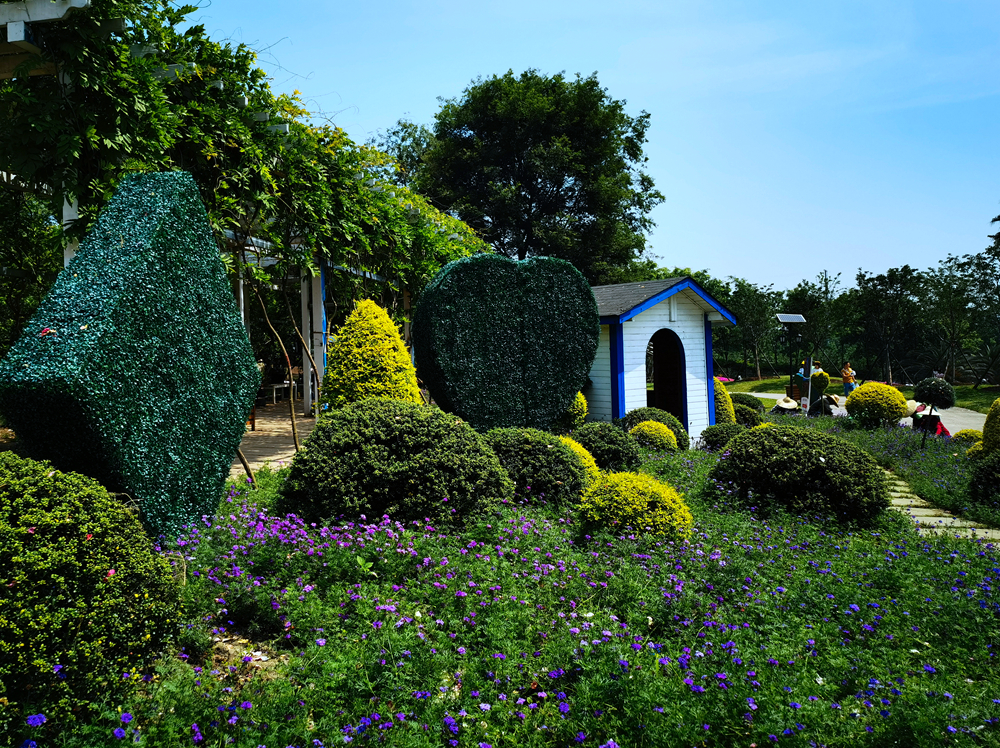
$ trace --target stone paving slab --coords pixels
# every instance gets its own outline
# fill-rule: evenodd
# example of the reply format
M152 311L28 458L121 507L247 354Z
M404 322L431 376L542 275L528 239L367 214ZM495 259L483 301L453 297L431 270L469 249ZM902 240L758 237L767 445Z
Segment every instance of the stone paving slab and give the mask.
M902 512L915 522L918 534L925 536L950 536L972 540L982 539L991 540L1000 540L1000 529L982 528L978 523L958 517L944 509L935 506L915 495L907 483L886 469L885 473L891 484L890 492L892 509Z

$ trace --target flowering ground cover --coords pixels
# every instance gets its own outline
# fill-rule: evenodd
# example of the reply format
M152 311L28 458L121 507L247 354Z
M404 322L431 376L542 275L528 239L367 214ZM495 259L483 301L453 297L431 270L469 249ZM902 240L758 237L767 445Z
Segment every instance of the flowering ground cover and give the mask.
M717 455L689 452L646 456L644 468L685 492L695 518L695 533L684 543L657 542L628 534L587 536L570 510L514 502L455 531L374 518L324 528L268 512L280 474L264 475L263 491L233 486L217 514L163 548L185 579L185 627L181 642L152 672L122 674L138 684L127 703L105 703L94 718L57 732L42 713L31 716L19 737L40 745L261 746L397 745L402 746L781 746L986 745L1000 743L1000 548L989 544L919 536L894 512L866 531L844 530L816 518L771 517L766 521L707 498L704 483Z

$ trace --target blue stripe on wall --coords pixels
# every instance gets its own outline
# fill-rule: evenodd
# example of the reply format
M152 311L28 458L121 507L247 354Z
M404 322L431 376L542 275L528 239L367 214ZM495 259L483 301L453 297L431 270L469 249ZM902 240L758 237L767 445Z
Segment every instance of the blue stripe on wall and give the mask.
M624 336L622 323L613 323L609 325L611 365L611 386L612 418L622 418L625 414L624 357Z
M712 326L707 313L704 315L705 333L705 338L708 396L708 417L709 425L715 425L714 390L714 370L713 353Z

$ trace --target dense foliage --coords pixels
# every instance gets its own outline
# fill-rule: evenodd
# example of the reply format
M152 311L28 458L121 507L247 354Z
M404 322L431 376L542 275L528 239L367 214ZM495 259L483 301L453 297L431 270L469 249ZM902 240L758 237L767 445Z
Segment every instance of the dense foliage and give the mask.
M559 440L572 451L579 461L585 473L587 487L599 479L601 472L593 456L578 442L570 436L560 435Z
M397 328L384 309L369 300L361 300L338 331L329 346L320 402L321 409L339 408L351 402L372 397L383 397L417 403L423 402L416 379L415 370Z
M130 176L122 185L82 245L70 271L62 275L0 367L0 408L30 455L52 460L60 469L88 474L110 489L125 492L139 502L143 521L155 535L173 532L215 510L259 386L259 374L198 193L190 176L182 172Z
M467 423L436 408L396 400L373 398L346 405L321 419L291 463L291 470L276 507L280 513L293 513L311 522L344 517L351 521L363 516L376 520L386 514L399 521L427 519L435 525L450 526L494 509L502 500L512 498L513 485L491 449Z
M443 210L456 215L479 232L499 253L521 260L534 256L557 257L571 262L594 284L606 269L620 266L643 253L646 233L653 225L647 213L664 199L644 170L643 146L650 118L646 112L634 118L625 113L624 102L611 98L594 75L569 81L561 73L549 77L530 69L516 77L512 70L503 75L477 79L456 99L446 100L434 119L433 134L417 173L416 185Z
M645 421L654 421L666 425L673 431L677 441L678 449L685 450L689 448L690 442L689 435L679 420L673 414L661 409L650 407L641 407L628 412L621 420L619 424L623 430L629 431L639 424Z
M954 388L946 380L936 377L930 377L921 381L915 386L914 399L918 402L930 405L934 408L941 410L953 407L955 403L955 395Z
M618 472L634 470L639 466L641 459L639 445L630 435L609 423L596 421L585 424L574 433L574 438L591 454L602 471Z
M485 435L485 440L514 484L515 496L526 499L549 502L558 505L575 503L588 483L588 477L580 457L557 436L539 430L527 428L504 428L492 430Z
M983 454L980 458L973 461L969 486L969 496L972 502L982 505L996 507L1000 504L1000 451L991 451Z
M880 512L889 506L888 487L883 471L868 454L838 438L817 431L785 426L749 429L732 439L727 446L727 454L721 458L711 474L717 492L743 506L765 512L786 511L796 516L829 515L841 522L863 525L872 525Z
M737 423L731 424L715 424L704 429L700 438L699 447L704 450L713 451L722 451L735 436L745 431L746 427Z
M685 539L691 532L693 519L689 509L678 492L670 486L645 473L614 472L603 476L601 480L589 488L582 498L580 507L585 527L592 532L603 529L618 533L626 532L644 535L663 536L670 540L679 541Z
M670 451L677 450L678 446L676 437L671 429L664 424L654 421L643 421L629 431L630 436L641 446L651 450Z
M0 452L0 582L4 591L0 598L0 734L8 737L19 732L28 716L42 709L59 720L87 717L90 702L110 697L122 698L133 689L132 675L149 668L175 630L179 592L166 562L154 550L137 519L96 482L78 474L58 472L48 463L22 459L9 452Z
M482 432L497 427L528 427L548 429L564 414L584 385L596 354L600 332L597 305L589 285L574 267L563 260L541 257L518 262L499 255L480 254L447 264L424 290L414 313L413 336L418 375L437 403L446 411L457 414Z
M985 421L983 429L983 449L988 452L994 452L1000 450L1000 397L992 405Z
M878 382L867 382L851 392L845 403L845 408L852 419L865 428L874 428L896 424L906 413L906 398L895 388Z
M830 382L830 377L828 373L824 371L819 371L811 374L810 378L811 382L811 389L814 397L820 396L828 389Z
M713 386L715 407L715 424L730 423L736 423L736 413L733 409L733 401L725 387L720 381L718 377L715 377Z
M752 428L759 425L762 421L762 416L757 410L741 403L734 403L734 417L737 424L747 428Z
M585 396L579 391L570 404L561 416L557 419L552 428L554 432L562 434L570 434L585 423L588 410L588 405Z
M760 414L764 413L766 409L764 402L748 393L740 392L730 392L730 397L734 406L741 404L749 407L755 410Z

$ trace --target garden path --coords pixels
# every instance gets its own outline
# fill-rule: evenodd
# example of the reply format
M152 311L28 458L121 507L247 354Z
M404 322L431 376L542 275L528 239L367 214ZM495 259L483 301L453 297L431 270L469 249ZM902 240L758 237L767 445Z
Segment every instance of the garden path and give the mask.
M969 539L1000 540L1000 530L983 528L981 524L958 517L925 501L913 493L907 483L890 471L886 471L890 484L890 492L892 508L907 515L916 522L918 534L927 536L945 535Z
M270 463L275 469L290 462L295 453L287 401L256 408L256 430L247 431L241 443L240 447L252 470L256 471L266 463ZM300 412L296 412L296 423L300 446L315 426L316 419L303 417ZM235 478L246 474L237 456L231 467L230 478Z

